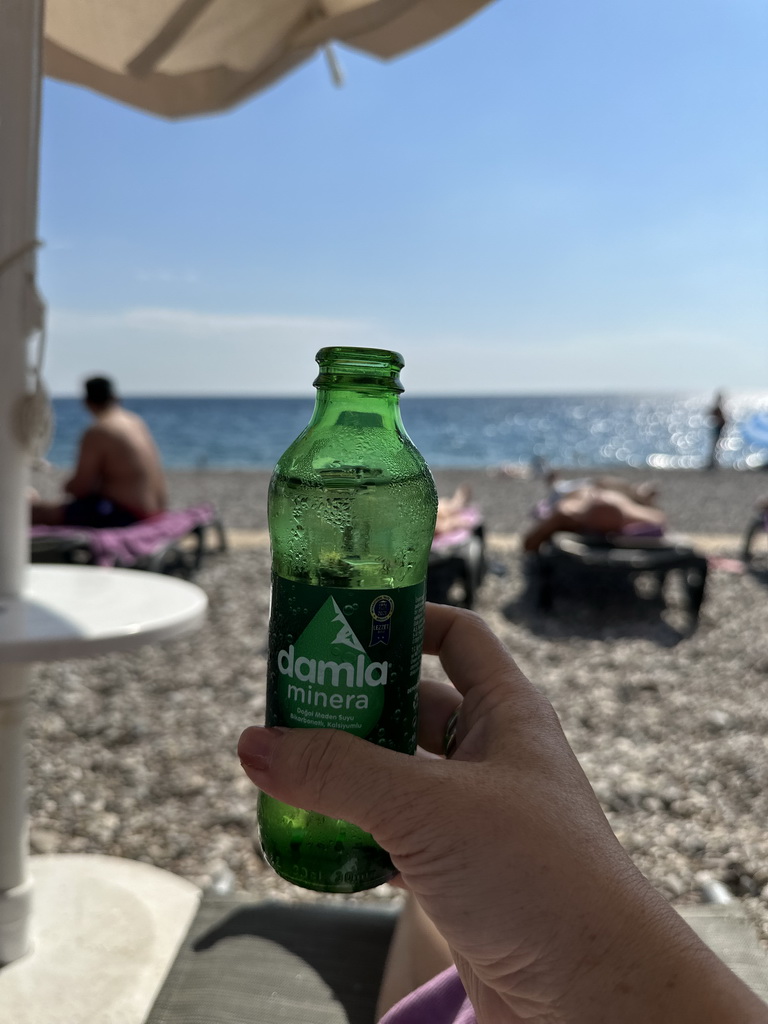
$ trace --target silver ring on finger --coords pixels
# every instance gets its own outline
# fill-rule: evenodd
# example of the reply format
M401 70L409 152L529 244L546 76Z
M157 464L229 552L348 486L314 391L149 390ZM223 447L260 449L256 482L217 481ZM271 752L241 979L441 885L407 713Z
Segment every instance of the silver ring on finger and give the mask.
M458 719L462 705L458 705L449 718L445 730L443 744L443 752L446 759L451 758L457 746L457 729Z

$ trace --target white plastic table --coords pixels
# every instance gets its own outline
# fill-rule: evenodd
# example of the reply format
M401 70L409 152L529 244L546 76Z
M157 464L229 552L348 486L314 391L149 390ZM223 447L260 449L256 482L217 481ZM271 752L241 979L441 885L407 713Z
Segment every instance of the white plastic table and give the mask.
M28 568L27 584L21 599L0 603L0 663L28 663L76 658L120 650L132 650L145 643L167 639L193 629L203 621L207 606L206 595L199 587L173 577L133 570L63 565L33 565Z
M194 910L199 892L191 883L148 866L112 858L84 857L32 858L31 873L27 853L24 752L24 718L33 663L133 650L141 645L173 638L198 627L207 609L207 596L198 586L172 577L140 571L65 565L30 565L20 597L0 601L0 900L0 962L9 964L0 971L0 1020L76 1024L96 1020L88 1000L62 1005L61 966L70 978L79 974L79 984L89 985L89 978L102 978L104 985L95 997L103 1012L108 1006L122 1022L141 1022ZM126 948L134 941L144 957L139 971L135 954L126 958ZM32 907L32 877L40 897ZM98 904L104 911L96 914L87 911ZM118 944L114 929L122 936Z

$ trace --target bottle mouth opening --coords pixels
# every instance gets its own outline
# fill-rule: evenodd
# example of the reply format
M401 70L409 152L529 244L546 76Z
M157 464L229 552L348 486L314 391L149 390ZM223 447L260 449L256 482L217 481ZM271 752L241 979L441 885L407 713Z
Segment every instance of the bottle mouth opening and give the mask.
M381 386L400 392L404 390L399 378L399 372L404 366L403 356L397 352L383 349L348 347L326 347L317 352L316 359L321 371L314 382L315 387L334 385Z

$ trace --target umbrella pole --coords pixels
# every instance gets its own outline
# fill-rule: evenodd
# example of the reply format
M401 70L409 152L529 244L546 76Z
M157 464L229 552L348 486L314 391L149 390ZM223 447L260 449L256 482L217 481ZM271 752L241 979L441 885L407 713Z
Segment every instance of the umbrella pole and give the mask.
M17 428L18 408L27 388L27 338L30 333L37 222L37 197L43 0L4 0L2 32L0 36L0 507L0 616L12 614L21 594L28 547L26 496L26 456ZM24 720L31 668L26 665L3 664L0 651L0 964L20 958L29 948L29 915L31 890L27 861L24 749Z

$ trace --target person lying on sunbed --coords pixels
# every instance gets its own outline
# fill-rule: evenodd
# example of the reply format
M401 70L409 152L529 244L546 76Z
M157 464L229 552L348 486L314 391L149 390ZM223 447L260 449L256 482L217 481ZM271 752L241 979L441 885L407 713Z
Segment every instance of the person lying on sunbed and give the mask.
M443 551L466 540L482 526L483 518L480 508L471 501L471 489L466 485L460 485L450 497L439 497L436 524L432 547L432 551Z
M460 485L451 497L440 497L438 501L438 507L435 531L435 537L463 527L472 509L471 503L471 489L466 485Z
M590 486L605 490L620 492L640 505L655 505L658 497L658 486L654 480L645 480L638 483L619 476L603 474L585 477L571 478L562 476L562 472L551 468L545 475L545 480L550 490L546 501L553 502L559 498Z
M616 533L661 534L666 524L666 517L663 512L652 504L653 497L648 494L634 494L613 485L605 486L589 480L585 480L573 489L549 497L547 510L540 520L523 536L524 551L535 551L556 532L573 532L583 534L600 534L604 535Z

